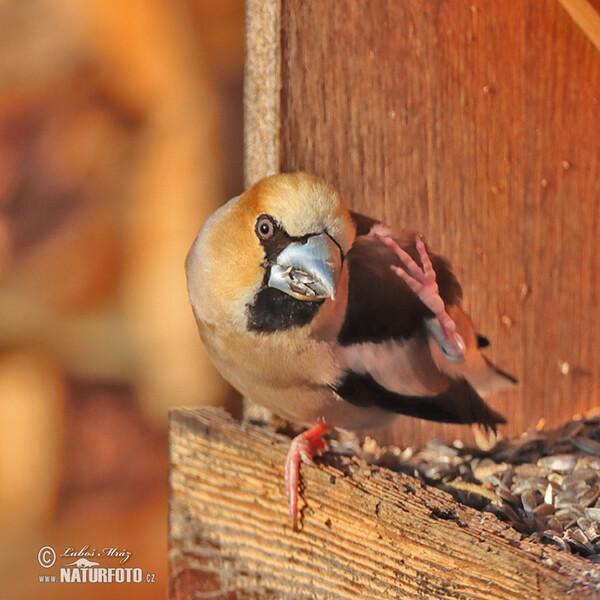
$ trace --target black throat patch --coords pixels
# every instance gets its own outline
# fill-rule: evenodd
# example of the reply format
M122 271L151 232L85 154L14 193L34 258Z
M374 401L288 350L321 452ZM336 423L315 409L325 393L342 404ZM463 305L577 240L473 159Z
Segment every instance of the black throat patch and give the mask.
M293 327L303 327L312 321L324 301L320 300L313 301L303 300L298 300L280 290L264 287L257 295L254 303L248 307L248 328L253 331L266 332L272 332L286 330Z

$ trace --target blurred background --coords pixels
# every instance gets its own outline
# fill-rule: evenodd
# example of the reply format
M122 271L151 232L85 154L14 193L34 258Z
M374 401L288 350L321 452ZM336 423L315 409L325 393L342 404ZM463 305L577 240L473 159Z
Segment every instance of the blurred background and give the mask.
M244 0L0 0L0 532L0 586L6 599L106 597L106 586L41 584L37 576L58 573L40 568L36 553L47 544L58 550L115 547L132 553L127 565L156 574L156 584L111 585L110 597L165 598L167 582L167 411L169 406L231 403L231 393L214 371L200 343L186 295L184 259L201 223L219 204L242 191L242 93L244 38ZM119 566L106 558L101 566Z

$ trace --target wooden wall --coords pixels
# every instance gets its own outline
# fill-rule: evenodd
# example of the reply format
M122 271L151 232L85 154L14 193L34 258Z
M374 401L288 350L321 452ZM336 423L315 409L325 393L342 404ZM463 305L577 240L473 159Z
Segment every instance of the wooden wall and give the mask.
M518 391L495 396L491 402L510 420L503 433L515 435L544 419L549 426L600 403L600 103L600 54L557 0L358 0L351 2L312 0L249 0L246 99L246 183L275 170L308 170L331 180L352 208L424 233L431 247L450 258L464 287L465 305L481 332L493 341L488 356L521 379ZM465 429L402 419L397 427L401 444L417 443L435 435L465 437Z

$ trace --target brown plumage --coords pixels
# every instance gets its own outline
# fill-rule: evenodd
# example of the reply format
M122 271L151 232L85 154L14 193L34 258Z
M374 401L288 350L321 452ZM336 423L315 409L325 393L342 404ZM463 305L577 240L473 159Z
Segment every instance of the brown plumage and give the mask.
M514 380L494 367L481 355L475 330L460 305L462 291L446 260L427 253L423 243L413 235L397 234L371 219L350 213L332 186L309 174L298 173L268 177L225 205L207 220L189 253L186 265L190 298L202 338L218 369L241 393L282 417L310 426L318 425L319 434L328 427L356 430L386 425L395 413L454 423L478 423L493 428L504 419L487 406L478 392L511 384ZM294 447L295 456L289 459L288 471L297 473L298 456L321 447L319 435L306 435ZM291 505L295 503L295 491L288 486Z

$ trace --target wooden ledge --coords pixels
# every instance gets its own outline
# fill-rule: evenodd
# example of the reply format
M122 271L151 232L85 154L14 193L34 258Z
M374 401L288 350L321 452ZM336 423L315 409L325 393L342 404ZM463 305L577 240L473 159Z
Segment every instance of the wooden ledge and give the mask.
M302 466L305 488L302 498L302 530L292 531L283 489L283 464L290 440L267 427L236 423L222 411L211 409L176 409L170 414L170 598L201 598L380 599L401 598L532 600L600 598L600 567L576 556L527 540L497 517L457 504L448 493L426 486L412 477L328 453L314 466Z

